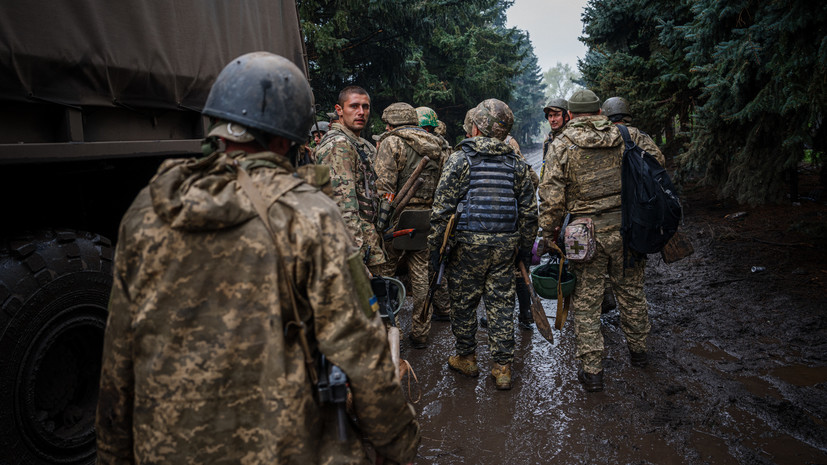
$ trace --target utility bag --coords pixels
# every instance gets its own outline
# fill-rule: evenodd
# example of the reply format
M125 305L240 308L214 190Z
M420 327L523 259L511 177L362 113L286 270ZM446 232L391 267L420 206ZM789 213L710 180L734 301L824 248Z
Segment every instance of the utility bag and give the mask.
M635 254L642 255L660 252L675 233L682 218L682 208L669 175L653 156L635 144L630 135L628 129L623 125L617 125L625 142L621 176L621 233L623 240L624 266L634 266Z
M586 262L592 259L596 250L596 244L593 220L587 217L582 217L574 220L565 227L564 238L565 255L569 261L578 262Z

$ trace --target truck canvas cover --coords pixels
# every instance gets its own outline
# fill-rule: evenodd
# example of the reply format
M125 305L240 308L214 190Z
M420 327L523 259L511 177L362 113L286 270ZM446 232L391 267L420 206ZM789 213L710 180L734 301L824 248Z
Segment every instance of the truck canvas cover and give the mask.
M0 7L0 101L41 101L78 106L117 106L168 109L190 109L200 111L216 76L231 58L253 51L268 51L287 57L305 71L295 2L283 0L162 0L75 0L64 2L45 0L29 0L20 2L4 1Z

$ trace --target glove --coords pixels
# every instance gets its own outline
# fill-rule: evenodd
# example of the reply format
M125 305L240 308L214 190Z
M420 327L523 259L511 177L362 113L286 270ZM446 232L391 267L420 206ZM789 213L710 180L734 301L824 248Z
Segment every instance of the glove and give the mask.
M532 252L531 248L519 248L516 259L518 262L514 263L518 265L521 261L526 267L530 267L531 259Z
M439 268L439 264L440 254L438 250L433 250L430 254L430 258L429 263L432 270L435 271Z

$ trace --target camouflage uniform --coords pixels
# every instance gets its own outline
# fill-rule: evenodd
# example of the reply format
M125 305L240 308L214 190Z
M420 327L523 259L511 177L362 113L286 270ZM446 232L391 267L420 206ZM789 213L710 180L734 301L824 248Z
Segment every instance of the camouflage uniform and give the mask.
M376 177L372 163L375 152L374 146L366 140L357 136L340 123L332 123L316 151L316 163L329 166L331 185L335 199L341 211L348 229L363 254L370 250L368 264L372 271L378 270L378 266L387 260L382 247L381 238L374 225L377 208L377 198L374 185Z
M428 156L431 160L419 175L424 181L407 205L406 210L430 210L441 166L441 140L436 136L416 126L400 126L384 134L380 141L374 165L377 176L376 187L379 195L396 194L408 180L424 156ZM411 279L413 304L411 337L424 343L430 331L432 308L425 312L424 301L427 295L429 283L428 275L429 250L425 249L418 251L405 251L393 249L389 241L386 245L389 260L382 266L380 274L386 276L394 276L398 266L402 261L407 261Z
M122 220L115 261L116 267L105 340L97 427L100 463L367 463L360 436L371 442L379 453L404 463L414 459L419 434L412 407L405 402L391 359L384 328L378 316L367 318L356 297L347 259L355 252L335 202L294 176L286 159L270 152L247 155L216 153L202 160L166 160L148 187L140 193ZM280 276L279 258L295 281L299 317L307 324L311 353L322 353L347 373L359 432L348 422L348 441L338 442L334 409L317 401L298 338L287 281ZM269 219L278 236L280 259L270 235L245 194L241 194L232 163L238 159L269 206Z
M443 169L435 195L431 218L432 231L429 237L429 245L432 249L440 247L449 219L469 191L471 172L469 163L465 155L466 151L474 151L486 157L499 157L510 156L514 161L514 195L516 199L518 216L514 232L483 233L457 230L454 237L455 245L446 268L446 272L451 300L451 316L452 330L456 338L456 351L460 356L475 353L477 323L476 310L481 298L484 298L488 321L488 333L492 358L502 366L513 361L514 341L513 329L514 293L514 267L517 248L531 248L537 232L537 203L529 172L531 168L525 162L513 155L513 148L498 139L480 136L462 141L459 150L451 156Z
M544 232L550 232L561 224L567 211L574 217L590 217L594 220L597 249L593 259L585 263L571 263L571 269L578 279L572 298L578 358L585 372L594 374L602 371L603 339L600 327L601 303L604 290L604 277L607 271L620 308L621 326L626 336L629 349L634 352L646 351L646 339L650 328L643 286L644 260L639 261L634 268L623 269L622 248L620 233L620 174L624 144L619 130L604 116L583 116L574 119L567 124L561 136L553 141L545 159L546 169L539 188L540 204L539 222ZM633 140L663 164L665 160L659 149L649 137L634 128L629 128Z

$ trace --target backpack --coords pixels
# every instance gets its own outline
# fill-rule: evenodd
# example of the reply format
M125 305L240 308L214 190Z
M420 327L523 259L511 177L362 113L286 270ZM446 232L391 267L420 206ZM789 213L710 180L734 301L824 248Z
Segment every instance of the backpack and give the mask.
M635 254L641 255L660 252L677 230L682 217L682 208L669 175L653 156L635 144L631 138L628 129L623 125L616 125L620 131L625 143L622 165L621 182L621 232L623 243L624 266L629 267L634 266Z

